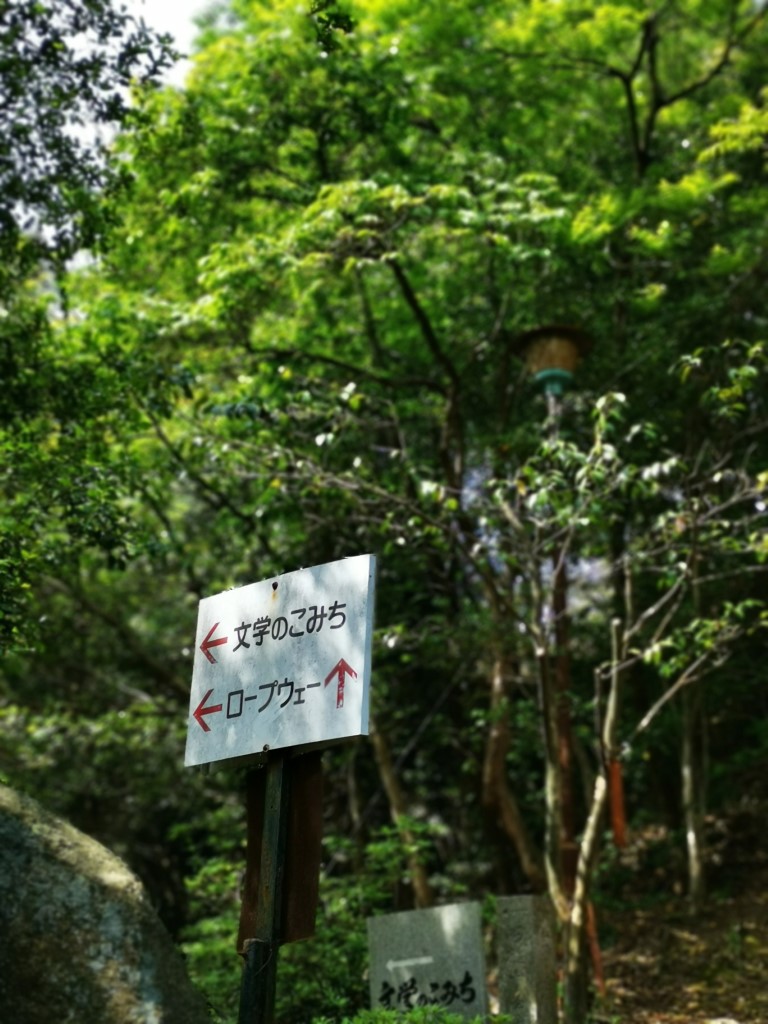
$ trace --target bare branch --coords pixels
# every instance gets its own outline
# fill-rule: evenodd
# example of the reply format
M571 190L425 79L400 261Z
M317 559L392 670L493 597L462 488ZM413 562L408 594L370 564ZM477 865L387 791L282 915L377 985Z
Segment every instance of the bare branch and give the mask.
M406 273L397 260L387 258L386 263L390 266L406 301L416 320L428 348L435 361L444 371L449 381L447 410L441 439L440 454L447 480L454 491L459 494L463 485L464 467L464 431L460 408L460 398L462 391L461 378L453 362L444 350L427 313L414 290Z
M648 727L662 709L684 686L689 685L698 680L702 674L702 668L717 654L719 664L726 656L723 651L711 649L702 654L692 662L676 681L654 704L645 715L632 734L633 738Z
M360 378L370 380L387 387L426 389L441 395L445 395L445 389L435 380L424 377L391 377L325 354L297 348L254 348L253 353L260 358L292 360L308 363L317 363L341 369Z
M429 350L437 364L441 366L457 393L460 389L460 378L455 366L443 350L429 317L419 300L404 270L397 260L391 258L385 261L391 268L407 304L411 310Z
M364 277L360 269L355 267L355 277L361 301L365 331L371 350L374 365L384 366L388 359L379 339L377 327Z
M167 693L175 696L188 695L189 690L188 683L182 679L161 659L155 658L139 635L130 625L126 617L112 612L102 599L94 599L81 587L69 580L47 577L45 582L50 588L66 595L76 601L85 612L103 622L119 639L122 646L132 655L143 674L152 678L158 687Z
M254 537L259 541L265 554L271 558L275 556L265 532L258 528L256 518L250 513L245 512L229 498L227 494L221 491L206 478L192 467L179 448L172 442L163 429L158 418L135 394L135 399L151 422L156 435L171 456L174 462L182 468L193 483L197 485L201 498L212 507L218 510L225 509L240 521L248 525Z

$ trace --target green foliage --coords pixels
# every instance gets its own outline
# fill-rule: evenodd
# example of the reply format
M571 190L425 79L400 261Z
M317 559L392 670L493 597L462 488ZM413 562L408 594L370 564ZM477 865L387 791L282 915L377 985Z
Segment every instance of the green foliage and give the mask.
M320 905L315 936L310 940L283 946L280 953L277 1013L282 1022L339 1019L354 1015L368 1004L368 991L365 976L368 956L366 918L389 909L393 893L404 878L406 853L394 828L379 829L363 849L351 842L331 835L325 843L325 863L321 874ZM187 881L192 922L183 931L182 946L191 976L204 993L217 1018L227 1022L237 1019L238 991L238 962L234 949L239 909L239 864L230 853L226 858L206 859ZM234 839L235 834L221 821L217 830L219 847L227 830Z
M180 765L196 604L201 596L297 567L370 550L380 556L372 708L408 813L381 787L386 768L361 745L328 757L327 857L317 938L282 956L280 1019L350 1018L364 1006L365 915L411 905L413 864L421 865L441 900L528 887L507 812L513 799L536 853L547 830L541 682L568 662L569 706L586 790L602 763L596 731L616 662L614 620L624 631L620 733L631 815L679 828L679 699L685 686L706 686L719 800L733 779L755 781L740 738L761 691L756 658L765 621L766 361L763 13L746 4L673 3L651 13L646 3L381 3L236 3L206 20L187 88L142 95L107 177L130 171L131 191L84 202L63 186L33 210L50 221L62 253L110 224L101 260L69 275L64 292L16 273L0 322L2 486L0 569L5 654L0 677L3 772L119 847L157 885L151 862L166 857L176 890L166 899L195 976L224 1020L234 1017L234 937L243 829L231 778L184 775ZM520 333L540 323L580 324L596 339L569 394L547 408L526 377ZM130 809L122 829L106 818L116 801ZM556 600L566 570L567 630ZM575 797L579 832L589 798ZM83 178L102 187L98 160Z
M126 169L108 160L104 144L97 139L98 126L121 126L130 120L129 88L147 88L174 57L167 39L158 39L124 11L103 0L56 5L38 0L15 0L0 8L0 47L4 55L0 134L0 376L4 384L0 400L3 506L0 528L0 636L3 648L27 643L24 592L52 563L71 555L68 544L101 547L111 565L126 562L125 519L118 494L117 472L105 449L115 434L103 428L105 408L117 413L116 388L95 355L52 335L51 318L66 307L67 296L60 290L63 265L80 247L96 245L113 218L104 205L104 194L115 194L126 177ZM52 505L55 510L49 520L40 511Z
M328 52L335 50L338 46L335 33L339 31L348 34L354 30L354 20L333 0L313 0L309 13L316 23L318 43Z
M468 1021L464 1016L453 1014L440 1008L432 1007L422 1007L403 1013L397 1013L393 1011L379 1010L362 1011L351 1017L345 1017L341 1019L333 1017L316 1018L313 1024L372 1024L394 1024L399 1021L403 1021L409 1024L457 1024ZM503 1015L493 1018L503 1024L507 1019ZM473 1018L471 1024L479 1024L484 1018Z
M174 54L167 39L158 39L124 10L104 0L80 0L62 6L39 0L14 0L0 9L0 47L4 54L0 143L0 249L3 267L0 276L0 298L5 298L20 258L26 267L46 254L61 262L82 244L93 244L103 226L99 192L116 184L122 176L119 168L107 165L103 145L95 140L95 126L125 124L129 117L129 90L132 85L146 85L171 64Z

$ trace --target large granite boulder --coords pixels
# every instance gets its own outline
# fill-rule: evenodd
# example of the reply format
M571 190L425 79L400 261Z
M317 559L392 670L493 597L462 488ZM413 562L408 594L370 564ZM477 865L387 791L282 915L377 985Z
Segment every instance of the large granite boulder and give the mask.
M188 1024L205 1024L209 1019L203 1000L187 979L182 958L149 903L141 883L114 854L67 823L47 813L33 801L0 784L0 1021L10 1024Z

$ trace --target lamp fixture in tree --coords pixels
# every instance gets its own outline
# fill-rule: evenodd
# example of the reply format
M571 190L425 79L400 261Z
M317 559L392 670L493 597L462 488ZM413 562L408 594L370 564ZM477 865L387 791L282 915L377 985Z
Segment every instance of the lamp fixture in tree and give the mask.
M540 385L544 393L548 396L560 397L572 381L574 372L579 362L592 348L592 338L580 328L564 325L547 325L527 331L519 337L517 345L536 384Z

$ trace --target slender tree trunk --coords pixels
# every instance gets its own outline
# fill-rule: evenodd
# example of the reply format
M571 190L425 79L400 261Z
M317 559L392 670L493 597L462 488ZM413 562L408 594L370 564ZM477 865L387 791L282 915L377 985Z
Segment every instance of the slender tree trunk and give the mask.
M614 619L612 625L612 670L601 739L602 752L601 767L595 781L591 805L580 845L574 892L565 933L564 1008L564 1024L586 1024L588 1010L587 934L590 909L589 893L599 848L601 827L608 801L609 785L608 778L609 764L616 757L621 676L620 667L622 645L620 620Z
M702 735L703 731L702 694L702 683L697 683L683 688L681 696L683 713L681 762L682 784L682 801L686 843L688 874L688 898L691 911L696 914L702 907L706 890L703 827L704 812Z
M574 893L578 855L578 846L576 838L576 813L574 787L574 762L571 709L572 690L568 606L568 581L565 549L561 549L555 555L552 602L555 638L554 677L556 706L555 713L557 729L557 754L559 766L560 801L561 810L559 843L565 895L570 899Z
M539 680L539 699L545 757L545 778L544 782L545 820L544 859L547 887L561 925L567 921L569 912L569 900L563 884L562 849L562 800L561 767L558 755L559 745L557 694L551 670L550 655L546 645L545 631L541 628L537 648L537 661ZM540 590L536 587L534 601L538 610L535 621L542 622L544 617L541 613Z
M681 693L682 709L681 780L681 794L687 853L689 907L692 913L698 913L703 905L706 887L704 863L704 845L703 824L705 807L704 784L705 771L704 756L704 740L706 720L703 710L703 684L699 682L684 686ZM696 615L701 615L701 591L698 579L699 561L696 557L693 561L693 602Z
M571 715L571 668L570 664L566 548L559 544L553 558L553 574L551 595L545 600L538 571L532 574L532 592L537 630L537 657L539 676L539 696L544 735L545 763L545 867L549 892L561 923L567 922L575 883L578 854L574 784L574 757ZM551 614L554 625L554 644L549 643L547 622Z
M433 906L434 900L426 869L418 853L414 834L407 824L408 814L408 804L395 772L389 747L382 733L372 723L370 733L370 737L381 780L388 798L391 819L398 831L406 852L406 857L417 909Z
M628 624L634 620L633 579L626 549L626 521L623 515L615 521L611 531L611 542L614 618ZM612 833L615 847L622 850L627 844L627 828L622 765L618 757L611 754L609 761L609 802ZM622 659L626 651L622 650Z
M361 802L356 768L357 754L362 740L358 737L349 747L347 758L346 781L348 808L354 839L354 861L356 870L362 872L364 865L365 854L364 823L364 814Z
M547 887L540 856L529 835L514 795L507 781L506 757L510 742L509 718L506 703L506 678L509 672L502 655L498 653L494 659L491 680L490 715L491 722L486 742L482 782L482 801L487 810L496 816L501 827L514 846L524 873L535 891L542 891Z
M541 711L544 729L545 765L545 867L548 890L561 924L568 920L569 900L563 884L562 849L562 793L560 763L558 756L558 731L556 693L551 674L548 653L541 650L538 659Z
M540 701L545 733L545 805L546 815L545 838L545 862L549 892L562 924L567 921L574 888L578 849L575 839L570 701L571 693L568 617L567 612L567 544L558 543L552 561L553 580L550 601L544 601L538 573L536 579L536 619L539 625L540 636L538 656L540 689ZM558 437L562 409L559 395L547 392L547 428L550 440ZM551 645L547 639L549 614L554 624L554 641Z
M599 846L601 825L607 802L608 787L605 772L601 772L596 778L591 808L580 847L574 892L565 934L564 1009L564 1024L585 1024L587 1019L589 986L588 975L588 927L590 910L589 889Z

